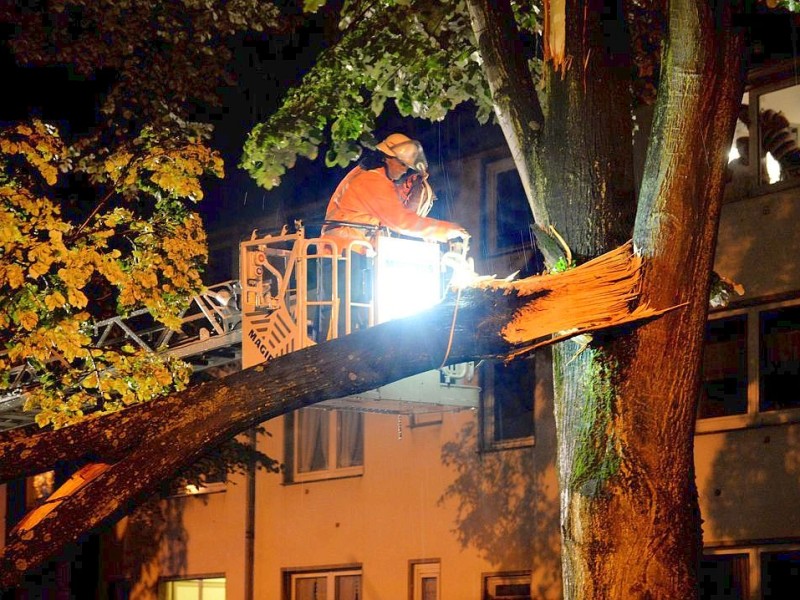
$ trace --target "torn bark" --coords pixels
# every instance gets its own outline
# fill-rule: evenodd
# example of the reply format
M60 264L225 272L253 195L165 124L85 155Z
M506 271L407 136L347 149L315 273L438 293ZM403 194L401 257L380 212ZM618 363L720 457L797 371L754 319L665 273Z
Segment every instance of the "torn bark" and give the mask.
M641 263L629 244L565 273L528 278L517 282L487 281L467 289L422 314L384 324L287 355L266 363L152 402L55 431L13 431L0 435L0 462L4 479L41 470L57 460L86 459L111 465L94 470L70 490L59 490L47 514L27 517L9 536L0 561L0 588L16 585L27 570L33 569L94 527L123 515L154 492L179 469L198 459L205 451L260 422L321 401L354 395L439 366L482 359L514 356L567 337L654 317L664 312L645 306L635 307Z

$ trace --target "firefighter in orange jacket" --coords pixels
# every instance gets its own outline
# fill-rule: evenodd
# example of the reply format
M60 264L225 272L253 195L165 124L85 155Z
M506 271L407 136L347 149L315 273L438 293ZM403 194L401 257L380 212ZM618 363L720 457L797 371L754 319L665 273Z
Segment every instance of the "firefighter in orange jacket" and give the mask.
M377 145L377 151L369 154L345 176L334 192L327 207L323 237L335 240L342 251L353 240L374 241L374 233L381 227L400 234L432 241L445 242L451 239L469 237L465 229L458 224L423 216L426 211L417 211L414 205L420 199L407 196L408 191L400 182L409 170L417 171L414 175L423 184L427 176L427 161L420 143L400 133L393 133ZM360 224L367 227L354 227L347 224Z
M342 254L352 241L365 241L374 244L378 230L385 228L396 233L438 242L444 242L456 238L468 239L468 233L457 223L425 217L432 203L432 191L427 184L427 162L421 144L400 133L394 133L378 144L375 151L369 152L345 177L336 188L329 202L321 237L334 241ZM370 298L371 267L363 245L356 245L350 256L351 266L351 302L361 303ZM321 307L315 327L317 340L332 337L329 307ZM323 261L318 277L321 298L331 298L331 278L329 261ZM364 308L356 308L351 311L351 330L366 327L367 318ZM339 262L339 297L344 298L345 263ZM344 335L346 326L344 311L340 310L338 335ZM412 176L420 186L411 184L404 177L409 170L416 172Z

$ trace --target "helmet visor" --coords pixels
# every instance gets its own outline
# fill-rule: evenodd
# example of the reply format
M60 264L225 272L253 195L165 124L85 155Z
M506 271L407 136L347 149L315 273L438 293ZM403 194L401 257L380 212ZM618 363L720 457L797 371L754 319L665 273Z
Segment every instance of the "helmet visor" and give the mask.
M394 157L401 161L406 166L414 170L422 172L427 172L428 164L422 145L417 140L409 140L389 147Z

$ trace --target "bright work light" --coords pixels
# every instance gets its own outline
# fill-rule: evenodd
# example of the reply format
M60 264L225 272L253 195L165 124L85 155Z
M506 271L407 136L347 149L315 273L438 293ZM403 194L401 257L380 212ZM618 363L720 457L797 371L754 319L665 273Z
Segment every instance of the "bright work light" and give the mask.
M377 310L376 319L378 323L415 314L432 306L441 300L442 291L439 244L399 238L383 237L379 239L376 261L376 289L375 293Z

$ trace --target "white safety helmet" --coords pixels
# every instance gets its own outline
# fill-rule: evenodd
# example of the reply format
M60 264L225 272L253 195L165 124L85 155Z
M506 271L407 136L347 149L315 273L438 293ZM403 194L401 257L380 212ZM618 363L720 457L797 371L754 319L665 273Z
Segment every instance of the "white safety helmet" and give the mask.
M393 133L377 145L377 149L387 156L396 158L408 167L414 170L427 173L428 163L421 144L417 141L411 139L405 135L400 133Z

